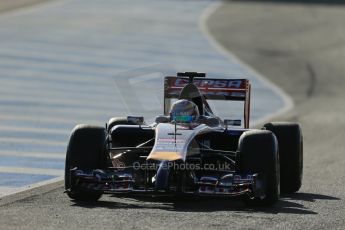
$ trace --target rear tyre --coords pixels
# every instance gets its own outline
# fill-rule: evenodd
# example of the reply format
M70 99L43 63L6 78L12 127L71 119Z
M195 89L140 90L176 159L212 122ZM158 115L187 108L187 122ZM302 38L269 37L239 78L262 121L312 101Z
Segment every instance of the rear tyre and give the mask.
M265 182L263 186L264 196L251 198L247 197L244 198L244 202L248 205L253 206L266 206L274 204L279 199L280 191L279 185L280 181L279 164L279 158L277 142L276 138L272 132L264 130L252 130L243 133L239 140L238 155L236 163L236 170L242 174L252 174L257 173L263 177Z
M83 191L77 188L73 188L73 186L71 182L70 169L77 167L79 169L101 169L106 167L105 145L106 137L106 132L104 128L95 126L83 125L77 125L73 130L71 134L69 143L67 148L65 168L65 188L69 197L75 200L82 201L96 201L101 197L101 193Z
M273 132L277 138L279 147L280 160L280 164L281 190L282 193L292 193L297 192L300 188L302 184L303 170L303 138L300 126L296 123L280 122L274 122L263 125L265 128Z
M134 122L128 121L128 119L124 117L114 117L110 119L108 123L108 132L110 132L113 127L117 125L137 125Z

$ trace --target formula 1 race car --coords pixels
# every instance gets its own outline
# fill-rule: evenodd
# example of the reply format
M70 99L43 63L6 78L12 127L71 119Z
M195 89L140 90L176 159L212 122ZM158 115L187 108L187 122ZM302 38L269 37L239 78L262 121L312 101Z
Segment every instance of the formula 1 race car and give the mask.
M164 90L164 115L157 116L153 124L146 125L143 117L129 116L125 118L113 118L103 127L84 125L77 125L72 131L67 149L65 171L65 189L69 197L75 200L90 201L98 200L102 194L146 194L154 196L177 195L233 197L241 196L247 205L271 205L279 199L280 193L293 193L300 189L302 182L303 158L303 141L300 127L297 123L272 122L265 125L260 129L249 129L250 98L251 86L247 79L222 79L206 78L204 73L187 72L165 77ZM213 100L227 100L244 102L243 118L222 120L213 113L209 103Z

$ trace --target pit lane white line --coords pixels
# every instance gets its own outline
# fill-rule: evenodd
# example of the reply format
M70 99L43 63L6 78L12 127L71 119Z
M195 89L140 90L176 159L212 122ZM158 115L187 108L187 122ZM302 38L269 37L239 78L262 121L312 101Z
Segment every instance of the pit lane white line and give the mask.
M21 143L28 144L40 144L45 145L58 146L65 147L67 143L58 141L50 140L46 140L30 138L0 138L0 143L13 144L17 144Z
M19 127L8 126L2 125L1 127L0 125L0 130L4 131L19 132L28 132L46 134L53 134L66 135L70 134L70 132L66 130L62 129L56 129L40 127L32 128L34 127L29 127L17 126Z
M88 123L102 125L110 116L137 115L144 115L146 119L162 112L162 83L161 78L163 74L173 74L177 71L206 71L216 77L248 77L253 83L253 120L258 120L268 115L289 107L289 102L279 90L269 84L235 57L217 44L207 30L204 22L218 5L210 5L212 1L188 1L181 4L181 1L134 1L130 2L122 0L97 2L89 0L63 0L26 9L0 16L0 127L5 127L0 138L0 158L10 157L31 157L37 159L46 158L44 152L53 159L63 159L70 129L77 123ZM56 169L32 169L49 172ZM43 130L52 129L44 135ZM225 54L228 60L218 54ZM12 137L17 131L18 137ZM55 130L58 137L53 137ZM217 49L216 53L210 44ZM228 112L223 109L217 112ZM21 172L31 172L27 169ZM118 88L115 92L114 85Z
M65 159L65 155L64 155L60 153L44 153L36 152L14 151L10 151L8 150L4 152L0 151L0 158L1 156L16 157L25 157L38 158L53 159L51 160L58 159Z
M35 168L17 167L8 167L0 166L0 173L7 173L26 174L31 174L55 176L60 176L60 178L63 174L63 170L49 169L39 168Z
M43 181L25 186L19 187L14 187L2 186L0 190L0 198L6 196L13 194L14 194L25 191L29 189L32 189L47 185L48 184L50 184L58 182L63 180L65 178L62 176L61 176L48 180Z
M210 43L218 52L226 57L230 62L234 62L239 64L263 83L268 88L272 90L283 99L283 106L278 110L270 114L265 115L251 123L252 126L263 123L269 121L273 118L283 114L289 111L294 107L294 103L291 97L279 87L272 82L266 78L260 73L244 62L239 59L236 55L232 53L217 41L212 35L209 30L207 24L208 19L218 8L222 7L223 3L221 2L217 2L205 9L200 18L199 22L199 26L201 30Z

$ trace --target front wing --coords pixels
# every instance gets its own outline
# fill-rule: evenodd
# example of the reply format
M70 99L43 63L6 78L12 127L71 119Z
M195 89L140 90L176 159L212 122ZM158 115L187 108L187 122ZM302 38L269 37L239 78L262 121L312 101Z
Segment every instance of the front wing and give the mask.
M79 190L98 193L111 194L133 194L158 195L185 195L202 196L229 197L247 195L250 197L260 197L264 196L263 186L264 184L264 177L258 174L242 174L230 173L220 178L209 176L200 177L197 181L194 182L196 189L192 190L178 191L172 187L171 189L162 191L162 190L157 191L152 186L148 186L146 181L141 178L135 178L132 172L132 168L114 168L106 170L81 170L76 168L72 169L70 174L71 178L71 190Z

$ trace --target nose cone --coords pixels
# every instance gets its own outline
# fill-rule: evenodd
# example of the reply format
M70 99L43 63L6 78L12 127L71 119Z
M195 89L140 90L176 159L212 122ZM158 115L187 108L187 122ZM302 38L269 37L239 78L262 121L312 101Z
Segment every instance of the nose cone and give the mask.
M158 191L163 190L165 191L169 189L169 176L170 172L169 165L168 161L162 161L160 164L159 168L157 171L155 183L155 190Z

